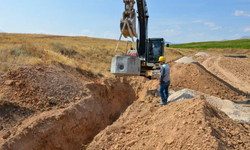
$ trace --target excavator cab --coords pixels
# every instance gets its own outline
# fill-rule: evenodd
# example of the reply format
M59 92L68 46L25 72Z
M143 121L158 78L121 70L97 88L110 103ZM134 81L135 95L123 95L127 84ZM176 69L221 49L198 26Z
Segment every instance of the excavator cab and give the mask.
M141 56L139 53L139 57L141 62L141 71L140 75L143 76L150 77L152 80L152 78L156 78L158 77L160 72L159 69L159 65L160 67L158 60L160 56L164 56L165 58L164 45L165 41L164 38L149 38L146 43L145 46L145 50L142 52L144 52ZM137 38L137 49L140 49L139 44L140 42Z
M158 60L160 56L164 56L164 39L162 38L152 38L148 40L148 53L146 61L147 59L147 63L158 63Z

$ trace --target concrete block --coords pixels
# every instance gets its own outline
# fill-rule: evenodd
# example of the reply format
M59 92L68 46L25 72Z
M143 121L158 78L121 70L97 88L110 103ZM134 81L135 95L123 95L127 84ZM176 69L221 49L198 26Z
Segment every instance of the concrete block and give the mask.
M135 76L140 75L141 63L139 58L135 56L127 55L117 55L112 58L111 67L111 73L115 75L131 76Z

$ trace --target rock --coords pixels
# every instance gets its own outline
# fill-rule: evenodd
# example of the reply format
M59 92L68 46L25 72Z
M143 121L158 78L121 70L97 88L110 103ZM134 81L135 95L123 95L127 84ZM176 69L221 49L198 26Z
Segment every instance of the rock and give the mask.
M121 146L117 145L113 148L117 149Z
M41 102L40 100L37 104L38 106L42 106L43 104L42 100Z
M6 139L11 135L11 132L9 131L5 134L3 134L5 135L1 138Z
M51 104L47 103L45 105L46 108L50 107L50 105Z
M75 97L75 100L79 100L80 98L79 97Z
M197 124L201 124L202 122L203 121L199 120L198 119Z
M183 121L182 124L185 125L188 123L185 121Z
M166 143L170 145L171 144L175 141L174 140L172 137L167 137L166 139Z
M130 147L133 145L138 141L134 140L130 142L126 145Z
M9 86L14 85L12 84L16 81L12 80L6 80L4 83L4 84Z
M232 136L233 135L234 136L239 134L239 132L237 131L232 131L230 132Z
M129 134L133 131L130 130L128 130L124 132L126 133L124 134Z

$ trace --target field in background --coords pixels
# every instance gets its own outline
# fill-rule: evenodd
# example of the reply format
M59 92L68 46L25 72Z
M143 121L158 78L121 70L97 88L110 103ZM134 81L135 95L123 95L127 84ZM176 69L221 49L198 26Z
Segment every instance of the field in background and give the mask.
M92 72L93 74L97 74L110 75L110 64L117 44L117 40L102 39L98 38L80 37L60 36L50 35L28 34L14 34L0 33L0 74L1 74L11 69L14 69L20 66L27 65L50 65L56 63L62 63L70 66L77 67ZM193 43L187 44L171 45L171 47L165 48L166 58L167 62L177 59L184 56L192 55L200 51L205 51L210 53L219 54L241 54L250 55L250 49L228 48L221 48L220 42L203 42L201 43ZM116 54L126 54L127 41L121 41L119 48ZM240 45L249 45L250 40L237 40L233 42L235 42L237 47L237 42L241 43ZM229 41L224 41L226 42L222 42L226 47L226 43L234 43ZM215 48L211 48L212 44ZM205 44L205 47L201 46Z
M236 49L250 49L250 39L243 39L241 40L237 40L223 41L219 41L203 42L190 43L182 44L170 45L170 47L175 48L184 48L199 49L203 49L203 50L215 48L218 49L229 49L227 48Z
M57 36L49 35L27 34L12 34L0 33L0 74L12 68L24 65L36 65L40 64L45 65L50 65L54 63L61 63L75 67L90 71L96 74L100 73L105 74L109 72L111 59L114 54L114 52L117 42L116 40L101 39L97 38L79 37ZM116 54L124 54L126 51L126 47L127 43L124 41L122 41Z

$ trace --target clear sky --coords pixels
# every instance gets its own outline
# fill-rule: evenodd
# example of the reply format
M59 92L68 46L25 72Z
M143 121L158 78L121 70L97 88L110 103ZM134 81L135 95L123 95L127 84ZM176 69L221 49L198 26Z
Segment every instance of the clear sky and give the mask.
M0 0L0 32L15 33L38 33L62 35L77 36L84 36L115 39L118 39L120 32L119 24L124 8L123 0L38 0ZM215 41L237 39L243 36L250 36L250 0L147 0L149 12L149 37L163 37L167 41L174 43L182 43L202 41Z

